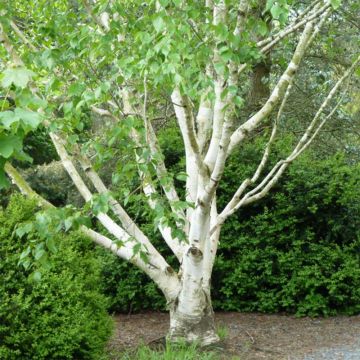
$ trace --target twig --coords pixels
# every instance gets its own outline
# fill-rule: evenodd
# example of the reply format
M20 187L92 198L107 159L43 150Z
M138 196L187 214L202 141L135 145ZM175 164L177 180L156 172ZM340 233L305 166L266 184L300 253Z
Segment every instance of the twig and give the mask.
M255 341L252 335L246 330L245 331L248 336L249 336L252 343L253 345L255 342Z

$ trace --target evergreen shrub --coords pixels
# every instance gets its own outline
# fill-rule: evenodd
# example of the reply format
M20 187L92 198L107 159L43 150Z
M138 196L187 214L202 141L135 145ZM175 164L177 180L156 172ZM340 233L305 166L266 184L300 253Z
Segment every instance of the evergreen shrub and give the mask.
M26 270L18 265L20 253L26 248L27 239L14 236L16 225L32 219L37 209L35 203L18 195L13 195L6 209L0 211L0 359L8 360L29 359L35 360L50 359L75 359L79 360L102 359L104 347L111 333L112 323L107 313L107 300L102 293L99 263L95 257L92 243L76 232L59 236L56 242L58 250L51 258L51 268L42 271L42 280L34 281L29 274L30 270Z

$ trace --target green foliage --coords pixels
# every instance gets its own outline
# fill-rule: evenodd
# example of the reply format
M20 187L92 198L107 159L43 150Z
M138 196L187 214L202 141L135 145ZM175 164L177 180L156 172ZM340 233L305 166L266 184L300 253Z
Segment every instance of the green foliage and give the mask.
M102 249L98 249L100 261L102 265L102 283L105 293L109 300L110 304L110 311L117 312L123 312L128 313L134 311L140 311L145 309L160 310L164 310L166 305L166 300L155 284L140 270L134 267L132 264L121 261L111 253Z
M35 74L34 72L30 70L23 67L14 67L16 68L11 68L7 69L2 73L1 82L1 86L5 88L7 88L11 86L12 85L17 86L15 87L25 88L31 79Z
M219 251L220 255L216 262L213 278L214 298L215 307L225 310L275 312L282 311L294 313L300 316L334 315L338 313L355 314L360 312L360 235L359 231L360 219L360 195L357 187L360 180L360 166L348 166L342 156L337 155L326 161L312 160L310 156L304 157L291 166L286 176L269 197L254 206L245 208L227 223L224 227ZM229 179L247 171L246 166L241 167L237 165L229 168L225 176ZM220 197L232 193L233 189L227 180L219 193Z
M28 133L34 131L39 125L42 119L37 110L46 105L46 101L42 100L34 95L26 88L34 76L34 72L24 67L12 67L4 70L0 75L0 94L3 90L5 94L14 94L15 100L11 97L10 103L8 96L3 96L0 102L0 189L9 186L4 176L4 166L6 161L11 157L17 160L31 162L32 158L24 152L23 145L23 139ZM12 110L11 101L16 108Z
M99 266L94 258L90 241L81 237L79 233L73 232L66 236L60 236L56 239L57 251L51 255L51 268L41 270L42 277L40 282L39 273L34 272L32 277L28 277L31 272L18 265L20 253L27 247L28 239L24 236L20 238L13 235L17 224L32 220L37 209L35 203L15 194L11 199L7 208L0 211L0 271L2 275L0 286L0 358L8 360L25 359L101 359L104 346L111 333L111 322L106 311L107 300L101 293L99 274ZM40 248L34 257L42 257Z
M27 135L24 139L24 151L31 156L33 160L32 165L38 165L46 163L49 163L54 160L57 160L58 158L56 151L49 137L44 128L41 127Z

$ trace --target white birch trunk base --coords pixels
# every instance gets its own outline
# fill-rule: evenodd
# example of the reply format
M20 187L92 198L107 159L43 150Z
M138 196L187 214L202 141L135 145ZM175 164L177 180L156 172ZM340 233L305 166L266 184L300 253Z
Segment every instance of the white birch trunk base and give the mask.
M181 312L179 308L187 306L183 303L181 307L179 303L175 304L171 310L170 308L170 329L168 338L172 342L184 341L188 343L196 343L200 346L205 346L217 343L219 342L219 338L215 331L214 314L210 299L205 301L205 295L199 297L198 309L192 314L188 312L187 313ZM191 307L195 306L192 302Z

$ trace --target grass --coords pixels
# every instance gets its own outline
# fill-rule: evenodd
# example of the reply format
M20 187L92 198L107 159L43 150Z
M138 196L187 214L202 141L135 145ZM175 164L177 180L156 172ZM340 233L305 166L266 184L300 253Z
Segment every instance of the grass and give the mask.
M118 360L220 360L219 354L212 352L201 351L195 344L191 345L181 344L173 344L167 343L163 351L158 351L150 349L148 346L141 346L134 351L130 351L122 355Z
M219 360L223 359L232 360L239 360L239 357L226 357L222 348L221 347L217 348L217 347L205 349L200 349L197 344L192 344L180 343L174 344L166 341L166 345L164 344L160 346L161 350L151 347L143 345L140 346L135 349L128 350L119 354L112 353L109 357L113 360ZM222 343L228 335L228 328L225 326L219 326L216 331Z
M220 326L218 326L216 330L218 337L219 335L220 341L224 341L227 338L228 334L228 328L226 326L222 325Z
M223 359L232 360L240 360L236 357L226 356L222 348L206 349L201 349L195 344L191 344L181 343L173 344L169 342L166 342L166 346L162 345L162 349L152 349L151 347L143 345L135 349L129 350L114 357L115 354L112 354L111 359L114 360L219 360ZM222 341L228 334L228 329L225 327L220 327L216 331Z

